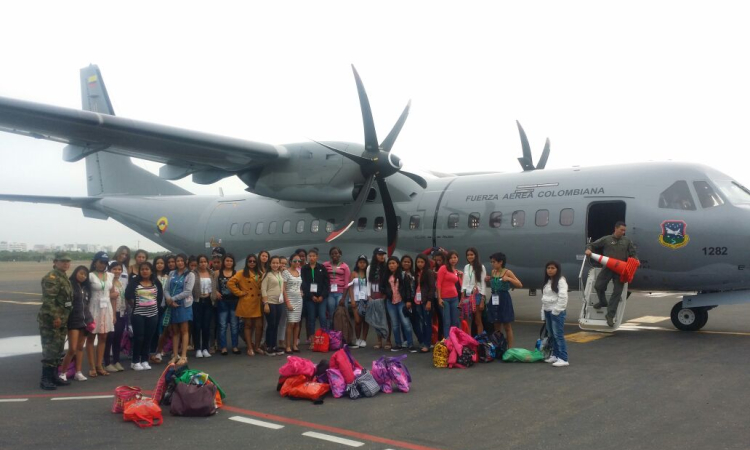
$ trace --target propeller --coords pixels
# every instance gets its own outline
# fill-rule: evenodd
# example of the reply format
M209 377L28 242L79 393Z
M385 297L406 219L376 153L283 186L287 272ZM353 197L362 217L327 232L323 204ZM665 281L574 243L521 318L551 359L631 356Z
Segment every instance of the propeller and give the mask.
M403 166L402 162L391 150L408 116L411 102L408 103L390 132L379 145L369 100L363 84L356 68L352 65L353 72L359 97L364 129L365 150L360 156L346 152L321 142L314 141L320 145L357 163L366 179L354 202L348 210L344 221L326 238L326 242L330 242L341 236L351 227L358 216L367 198L373 183L377 183L384 209L386 223L388 256L392 254L396 247L398 236L398 225L394 205L386 182L386 178L398 172L412 180L424 189L428 186L426 180L418 175L401 170Z
M535 168L532 158L530 146L526 134L519 121L516 121L521 139L523 155L518 160L524 171L542 170L546 165L550 151L550 140L547 138L542 154Z

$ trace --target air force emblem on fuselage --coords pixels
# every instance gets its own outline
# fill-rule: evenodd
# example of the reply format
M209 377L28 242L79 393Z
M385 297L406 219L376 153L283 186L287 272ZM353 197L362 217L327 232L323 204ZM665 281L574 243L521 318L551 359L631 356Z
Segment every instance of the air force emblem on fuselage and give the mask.
M685 221L679 220L667 220L662 222L661 227L662 233L659 238L659 242L664 246L673 249L677 249L686 246L690 239L686 231L687 225Z

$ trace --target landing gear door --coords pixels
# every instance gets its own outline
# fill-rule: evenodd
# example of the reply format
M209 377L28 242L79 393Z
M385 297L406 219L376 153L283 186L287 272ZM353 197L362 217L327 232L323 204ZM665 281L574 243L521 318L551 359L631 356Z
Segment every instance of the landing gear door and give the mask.
M624 283L621 298L613 321L615 326L610 327L606 320L608 308L604 307L595 310L594 305L599 302L598 296L594 288L597 277L602 269L598 268L591 268L588 273L582 295L583 299L579 321L579 326L582 330L606 332L614 332L620 327L625 311L628 293L628 284ZM611 280L605 292L605 296L608 302L611 300L614 285Z

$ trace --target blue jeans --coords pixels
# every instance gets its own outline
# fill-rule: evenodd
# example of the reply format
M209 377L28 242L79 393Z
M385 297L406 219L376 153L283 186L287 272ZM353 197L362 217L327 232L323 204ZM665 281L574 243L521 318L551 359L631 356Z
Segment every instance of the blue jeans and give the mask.
M566 311L561 312L558 316L553 315L551 311L544 311L547 331L552 342L553 348L553 355L562 360L568 361L567 347L564 335L564 326L566 314Z
M412 323L417 339L423 347L429 348L432 337L432 324L431 315L432 311L427 311L424 302L418 305L413 303L414 316L412 318Z
M303 304L303 311L306 311L307 331L309 337L313 336L316 330L315 325L316 318L319 320L321 329L328 329L328 324L326 318L327 303L325 300L319 303L314 303L311 298L309 299L304 299Z
M442 310L444 339L448 339L451 326L452 327L460 327L458 303L459 305L459 297L454 297L450 298L443 298L443 306Z
M396 346L401 346L403 342L401 332L403 328L407 343L409 347L413 346L413 332L410 320L405 316L403 311L404 303L402 302L394 304L389 300L385 300L388 314L390 318L392 327L393 335L395 339Z
M330 293L326 300L327 321L330 325L331 329L333 322L333 316L336 309L344 293Z
M238 326L238 320L235 313L237 304L237 300L219 300L217 303L218 307L219 327L218 329L219 333L218 340L220 349L227 348L226 334L228 321L230 323L231 331L231 340L233 349L238 347L238 335L239 331Z

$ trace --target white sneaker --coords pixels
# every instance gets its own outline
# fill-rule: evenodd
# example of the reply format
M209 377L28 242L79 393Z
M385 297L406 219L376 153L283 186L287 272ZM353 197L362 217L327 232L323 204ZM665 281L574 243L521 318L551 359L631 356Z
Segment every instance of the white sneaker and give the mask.
M143 370L151 370L152 368L149 364L149 363L145 361L141 363Z
M361 338L358 342L359 347L361 348L365 348L367 345L366 341L362 339Z
M202 358L203 356L202 350L198 349L200 350L196 350L196 358Z
M569 362L568 362L564 360L558 359L559 360L552 364L553 367L564 367L569 366Z
M131 369L136 371L140 371L144 370L143 365L142 367L141 363L131 363Z
M350 345L349 344L349 348L354 349L358 349L359 347L359 342L360 341L356 340Z
M65 373L61 373L60 375L59 373L59 379L61 379L63 381L67 381L67 377Z
M87 377L86 377L81 373L83 372L76 372L74 378L77 381L87 381Z
M552 355L551 356L543 361L546 363L554 363L558 361L558 359L556 356Z
M202 351L203 357L211 357L211 355L208 350L203 349L205 350Z

